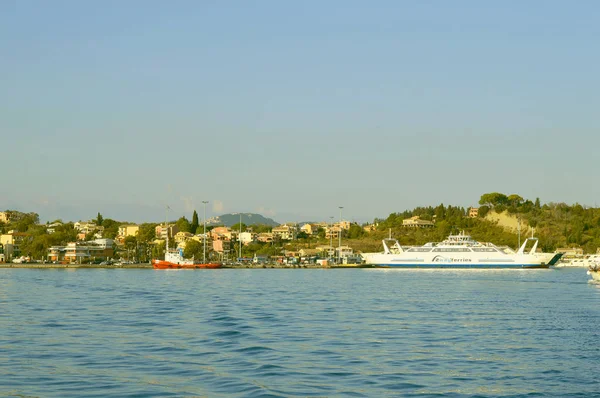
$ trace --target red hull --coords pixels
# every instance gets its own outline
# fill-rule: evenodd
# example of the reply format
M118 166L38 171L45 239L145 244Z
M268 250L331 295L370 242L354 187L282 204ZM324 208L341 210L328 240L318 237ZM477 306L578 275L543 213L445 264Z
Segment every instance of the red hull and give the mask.
M188 264L178 264L166 261L160 260L153 260L153 268L156 269L212 269L221 268L222 265L217 263L210 263Z

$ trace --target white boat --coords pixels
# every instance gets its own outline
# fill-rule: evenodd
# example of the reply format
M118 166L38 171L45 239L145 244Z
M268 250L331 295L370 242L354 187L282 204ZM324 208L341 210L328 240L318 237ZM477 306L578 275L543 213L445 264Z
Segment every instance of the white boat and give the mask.
M589 257L589 263L588 270L587 274L591 276L593 281L600 282L600 255L594 255Z
M457 235L451 235L445 240L439 243L428 243L422 246L410 247L402 247L396 239L386 239L382 240L384 251L380 253L366 253L362 254L365 264L374 267L397 268L458 268L481 269L538 268L547 268L557 262L563 253L537 253L538 238L527 238L517 252L509 248L502 248L490 243L483 243L474 240L463 232ZM531 244L531 249L525 250Z

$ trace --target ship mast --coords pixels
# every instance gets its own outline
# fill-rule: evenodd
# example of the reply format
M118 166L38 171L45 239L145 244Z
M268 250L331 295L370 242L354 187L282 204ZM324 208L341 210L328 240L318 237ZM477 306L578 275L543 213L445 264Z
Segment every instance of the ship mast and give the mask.
M168 226L168 211L170 208L167 204L166 209L165 227L166 237L165 258L165 261L167 261L167 255L169 247L169 238L168 233L169 235Z

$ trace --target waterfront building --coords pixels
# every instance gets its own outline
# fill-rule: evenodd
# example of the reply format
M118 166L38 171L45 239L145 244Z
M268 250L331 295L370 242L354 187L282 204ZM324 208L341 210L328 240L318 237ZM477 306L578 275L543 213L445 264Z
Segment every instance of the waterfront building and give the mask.
M571 248L557 248L554 253L563 253L563 258L577 258L582 257L584 256L584 252L582 248L573 247Z
M16 232L12 230L5 234L0 235L0 245L2 245L5 257L5 262L13 258L20 256L21 254L20 246L24 239L29 235L26 233Z
M353 255L353 250L351 247L347 246L342 246L335 249L335 251L336 257L343 258L345 258Z
M319 251L319 253L324 253L329 257L333 257L336 252L336 250L333 246L327 245L320 245L315 247L315 249Z
M104 260L114 257L115 251L114 252L115 245L113 240L109 239L96 239L96 240L85 242L70 242L65 246L54 246L49 248L47 256L50 262L55 262L80 263L95 259Z

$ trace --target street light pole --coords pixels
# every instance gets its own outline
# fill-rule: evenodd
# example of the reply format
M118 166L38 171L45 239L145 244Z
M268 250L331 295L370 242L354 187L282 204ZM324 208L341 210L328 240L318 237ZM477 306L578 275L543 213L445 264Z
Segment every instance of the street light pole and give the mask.
M342 236L341 238L342 232L342 211L343 207L341 206L339 206L340 212L339 232L339 239L338 258L338 264L341 264L341 248Z
M330 248L333 250L333 216L330 216ZM333 257L330 258L333 259Z
M209 201L202 201L203 205L203 263L206 264L206 238L207 240L206 233L206 205Z

